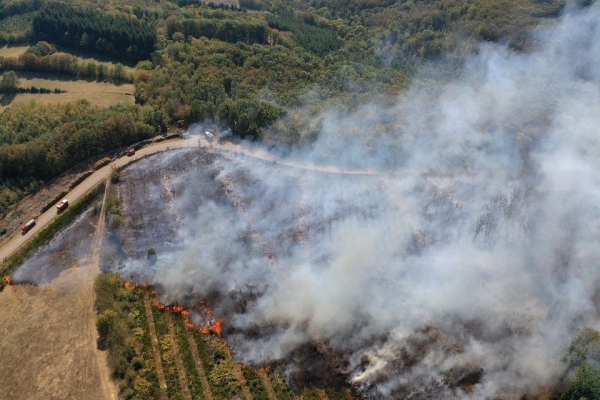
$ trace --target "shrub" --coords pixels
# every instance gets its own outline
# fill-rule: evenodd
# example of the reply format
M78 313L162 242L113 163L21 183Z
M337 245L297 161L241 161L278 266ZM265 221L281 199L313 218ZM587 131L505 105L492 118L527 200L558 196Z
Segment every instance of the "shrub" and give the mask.
M597 367L588 362L583 362L579 368L573 381L561 398L561 400L579 400L584 398L587 399L600 399L600 372Z
M97 318L96 325L101 341L105 341L109 333L112 325L117 316L116 312L112 310L106 310L100 314Z
M39 41L35 46L31 46L27 49L27 53L31 53L37 56L47 56L53 54L57 51L55 46L45 41Z
M114 184L119 182L120 178L120 174L118 169L114 164L111 168L111 172L110 177L112 183Z
M109 221L109 227L112 229L117 229L123 226L124 221L122 216L118 214L114 214L110 216Z

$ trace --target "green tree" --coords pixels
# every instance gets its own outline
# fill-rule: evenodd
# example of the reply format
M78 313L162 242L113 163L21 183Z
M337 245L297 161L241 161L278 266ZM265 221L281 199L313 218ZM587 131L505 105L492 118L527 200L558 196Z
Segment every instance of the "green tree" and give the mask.
M600 372L597 367L596 367L589 362L583 362L580 366L573 381L561 398L561 400L570 400L591 399L600 399Z
M27 52L33 54L37 56L47 56L53 54L57 51L55 47L51 44L45 41L40 41L34 46L32 46L27 49Z
M121 83L125 82L127 79L127 75L125 71L124 67L121 63L117 63L113 69L112 72L112 78L113 82L118 84Z
M105 339L108 335L110 331L112 325L114 321L117 317L117 313L113 310L106 310L99 315L96 322L96 327L98 331L101 340Z
M14 71L6 71L2 76L2 80L0 83L0 92L7 93L13 93L17 91L19 83L20 83L16 74Z

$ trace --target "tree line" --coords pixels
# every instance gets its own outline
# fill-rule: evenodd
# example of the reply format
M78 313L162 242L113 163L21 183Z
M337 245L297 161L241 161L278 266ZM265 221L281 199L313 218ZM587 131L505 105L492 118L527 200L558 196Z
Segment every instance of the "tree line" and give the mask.
M68 3L51 2L46 4L37 14L34 18L32 24L33 31L32 35L35 40L41 40L80 50L133 61L147 59L154 50L156 39L156 28L152 25L143 21L118 15L114 15L95 10L77 7Z
M86 100L81 100L76 103L70 103L48 106L31 103L13 105L0 114L0 194L5 200L0 213L5 212L10 203L42 182L49 180L70 168L93 156L154 136L161 123L161 117L148 107L118 105L107 108L92 106Z
M296 40L297 44L310 51L320 56L323 56L333 51L337 50L341 47L341 43L335 32L329 29L318 27L293 18L273 15L266 15L266 19L270 27L282 31L289 31L293 33Z
M65 75L87 79L102 81L110 81L116 83L129 83L133 82L133 76L127 72L122 64L118 63L112 66L107 65L103 63L97 63L93 61L83 62L76 57L65 53L56 53L45 56L36 56L35 54L26 52L17 57L0 57L0 71L9 71L36 72L51 73Z
M44 2L43 0L15 0L17 1L3 2L0 5L0 19L8 17L15 15L18 15L38 10L43 6Z
M195 38L206 37L210 39L218 39L230 43L243 42L249 44L267 44L269 28L263 23L248 23L244 21L238 21L234 19L197 19L193 18L179 19L175 17L170 17L166 22L166 33L171 40L176 33L181 33L185 39L190 36Z

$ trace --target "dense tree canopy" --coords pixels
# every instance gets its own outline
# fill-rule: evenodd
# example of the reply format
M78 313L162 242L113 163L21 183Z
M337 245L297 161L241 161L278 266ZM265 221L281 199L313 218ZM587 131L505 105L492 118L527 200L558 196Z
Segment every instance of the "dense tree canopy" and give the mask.
M19 195L85 158L151 135L165 122L217 120L231 127L235 135L281 141L291 145L315 136L312 118L326 106L350 108L362 101L384 101L397 95L407 86L415 70L424 62L444 61L449 74L461 68L461 55L469 52L479 40L507 41L516 51L526 51L528 47L527 29L560 14L566 0L433 0L429 1L361 0L240 0L241 7L207 5L195 0L183 0L143 3L136 0L51 2L43 0L0 0L0 43L28 40L42 41L21 56L0 58L0 72L14 71L43 72L97 80L132 81L122 65L83 61L63 51L71 49L133 61L141 61L135 74L136 107L119 107L103 110L84 104L53 106L12 106L0 119L0 203L9 204ZM13 88L15 79L11 74L4 83ZM32 129L33 120L40 125Z
M44 6L38 13L33 21L33 36L38 40L43 40L64 46L105 55L118 57L133 61L137 61L148 58L153 50L156 39L156 32L154 26L145 22L122 16L114 15L80 7L76 7L68 3L51 2Z
M0 115L0 193L4 190L6 198L12 198L7 189L18 190L26 189L31 183L50 179L92 156L151 137L155 134L157 121L151 111L140 107L116 106L104 109L92 106L87 101L81 101L75 104L66 104L51 106L46 106L35 104L21 104L12 106ZM5 211L6 204L2 205L2 199L0 194L0 213Z

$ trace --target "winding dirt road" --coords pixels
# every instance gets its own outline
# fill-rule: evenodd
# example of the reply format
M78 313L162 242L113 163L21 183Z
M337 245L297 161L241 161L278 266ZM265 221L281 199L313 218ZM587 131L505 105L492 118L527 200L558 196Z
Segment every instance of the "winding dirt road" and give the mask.
M49 284L38 287L27 285L8 286L0 295L0 361L0 399L71 399L116 400L119 392L111 376L107 361L107 353L97 349L96 313L94 308L95 294L93 288L94 278L100 273L99 262L104 228L105 208L104 203L92 236L90 253L79 259Z
M110 376L105 352L100 352L96 347L97 334L95 327L96 314L93 307L95 298L92 281L100 272L98 264L104 221L104 211L102 210L95 232L94 244L88 253L50 283L39 287L28 285L7 286L0 294L0 357L0 398L21 399L55 399L80 398L104 400L118 398L118 389ZM342 171L335 168L312 165L300 165L279 158L264 150L253 150L229 143L223 144L209 143L202 137L194 135L187 138L165 141L142 148L132 157L123 156L96 171L64 196L73 204L94 187L108 179L114 166L119 168L149 155L173 149L203 147L232 152L283 166L327 173L344 174L376 174L369 171ZM53 207L38 217L36 226L25 235L15 232L5 241L0 249L0 260L10 257L30 239L54 220L58 215ZM205 388L206 397L211 398L209 389ZM202 383L207 384L205 376Z
M327 173L353 175L378 175L377 172L365 170L347 171L331 166L320 166L312 164L299 164L287 161L276 156L263 149L250 149L231 143L210 143L200 136L192 135L185 139L177 139L161 142L147 146L137 151L135 155L131 157L123 156L96 171L77 186L65 196L73 204L86 193L109 177L113 166L120 168L132 162L149 155L174 149L200 147L211 148L235 153L289 167ZM24 235L15 232L12 236L0 249L0 260L8 258L30 239L34 235L45 227L57 217L56 211L53 207L38 217L36 226Z

